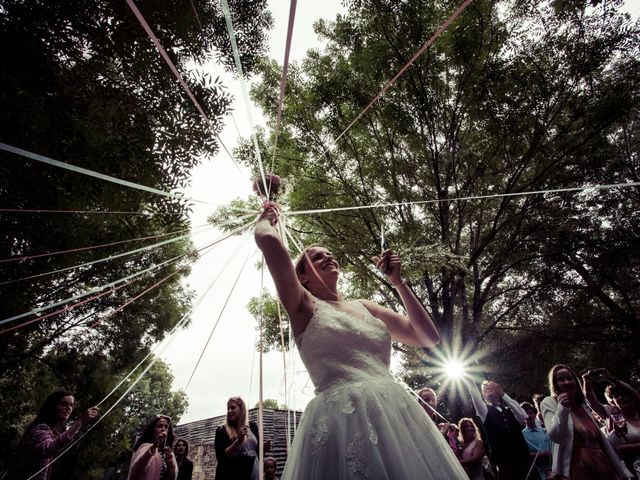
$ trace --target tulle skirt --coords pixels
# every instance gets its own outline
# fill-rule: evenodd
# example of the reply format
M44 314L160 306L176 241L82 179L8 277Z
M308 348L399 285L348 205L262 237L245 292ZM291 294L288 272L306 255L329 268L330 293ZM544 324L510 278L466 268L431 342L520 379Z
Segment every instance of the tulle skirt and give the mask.
M318 394L307 406L298 429L281 480L344 480L349 479L430 480L467 479L466 475L436 426L427 416L415 399L390 377L345 384L330 388Z

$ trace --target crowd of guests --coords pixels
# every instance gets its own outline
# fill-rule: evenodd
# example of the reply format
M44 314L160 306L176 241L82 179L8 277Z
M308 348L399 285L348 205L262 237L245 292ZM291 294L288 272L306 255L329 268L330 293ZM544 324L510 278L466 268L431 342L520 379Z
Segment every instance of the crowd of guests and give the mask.
M231 397L227 403L227 412L224 424L216 428L214 445L217 462L215 474L216 480L258 480L259 474L260 437L257 423L248 420L248 409L242 397ZM170 416L160 415L149 423L135 443L133 456L129 470L128 480L192 480L193 464L188 458L188 442L184 439L179 439L174 443ZM265 480L276 480L277 462L273 457L265 457L263 470ZM264 446L269 451L271 442L267 439ZM174 449L169 448L173 443Z
M418 398L426 413L439 427L445 439L471 480L504 479L510 480L541 479L573 480L620 479L640 479L640 394L631 386L614 377L605 369L590 370L580 378L568 365L555 365L549 372L548 380L550 396L534 395L531 401L519 403L510 397L497 382L484 381L479 389L474 381L467 379L465 381L475 412L474 418L461 418L457 424L446 421L437 411L437 393L427 386L417 392ZM602 404L595 393L594 386L601 382L609 383L605 390L606 404Z
M217 463L214 477L218 480L258 480L259 475L260 438L257 423L248 420L248 409L242 397L231 397L227 403L227 412L224 424L216 428L214 444ZM164 415L159 415L148 424L136 442L127 480L191 480L193 473L193 463L188 457L189 446L185 439L179 439L174 443L171 418ZM277 461L271 457L265 457L263 470L265 480L276 480ZM270 449L270 439L264 445L266 450ZM169 445L174 445L173 450Z
M465 381L475 412L474 418L463 417L456 423L449 422L437 412L438 396L433 389L426 387L416 392L426 413L438 426L447 443L471 480L518 480L532 479L583 480L640 478L640 394L631 386L614 377L605 369L590 370L580 378L568 365L555 365L549 372L549 396L534 395L531 402L518 403L505 392L499 383L484 380L479 390L474 380ZM70 392L60 391L49 396L21 439L15 461L5 480L31 478L42 480L49 478L51 459L71 443L82 426L97 418L99 411L95 406L85 410L77 420L67 427L74 405L74 397ZM192 480L193 464L189 457L189 445L185 439L174 439L171 417L158 414L142 431L135 441L127 480ZM225 423L217 428L215 435L216 480L258 480L260 439L257 424L249 421L246 404L239 396L228 399ZM273 457L265 457L263 467L264 479L276 480L277 462ZM606 403L601 403L593 389L600 381L608 384L604 392ZM270 449L270 441L266 441L265 450Z
M288 314L301 357L316 388L317 397L309 403L289 454L283 475L285 480L320 480L362 478L405 480L421 479L524 480L532 478L564 480L640 479L640 396L635 389L601 369L589 370L580 379L568 365L554 365L548 376L549 396L533 396L533 402L518 403L495 381L484 381L480 390L472 379L465 380L475 412L474 418L461 418L456 425L445 420L438 430L389 373L391 341L424 348L435 346L441 340L436 325L403 276L401 258L388 248L373 261L402 301L406 316L368 299L345 300L337 289L341 268L330 250L317 244L306 248L294 265L277 228L280 206L267 200L255 229L256 243L263 253L281 302ZM4 478L48 480L53 460L73 441L81 426L99 416L97 407L88 408L71 426L66 426L74 406L74 396L68 392L57 392L49 397L20 442L15 463ZM268 480L274 479L278 464L270 457L259 464L261 442L257 425L249 420L245 402L238 396L228 400L226 420L215 432L216 480L257 480L262 466ZM174 443L171 418L160 414L149 423L135 442L127 480L172 480L193 478L193 465L188 458L188 443L180 439ZM428 416L438 423L436 391L426 388L417 393ZM606 404L601 403L593 389L600 382L607 382ZM342 409L333 405L342 401Z

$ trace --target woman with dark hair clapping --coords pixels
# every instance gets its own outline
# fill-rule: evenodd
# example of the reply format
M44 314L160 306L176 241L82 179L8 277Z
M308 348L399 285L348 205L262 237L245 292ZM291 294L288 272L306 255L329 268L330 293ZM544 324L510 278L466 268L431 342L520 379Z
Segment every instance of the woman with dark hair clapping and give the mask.
M135 443L134 452L129 471L128 480L177 480L177 469L175 457L170 446L174 440L171 424L171 418L165 415L157 415L145 428Z
M28 426L18 446L17 457L7 473L5 480L23 480L29 478L37 480L46 480L50 474L52 458L72 442L80 427L96 418L99 414L97 407L92 407L83 412L82 416L67 429L66 424L73 410L75 402L73 394L67 391L56 391L48 396L35 419Z
M552 442L552 471L562 479L599 480L603 479L618 480L631 476L618 457L585 405L585 396L582 390L580 381L572 369L565 365L556 365L549 371L549 387L551 394L540 403L548 435Z

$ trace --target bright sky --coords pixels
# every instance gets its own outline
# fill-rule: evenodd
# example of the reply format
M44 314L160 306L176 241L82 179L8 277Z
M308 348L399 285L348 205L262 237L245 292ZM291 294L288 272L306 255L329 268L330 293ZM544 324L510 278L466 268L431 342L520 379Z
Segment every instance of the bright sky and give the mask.
M224 269L216 285L195 310L189 327L179 332L162 356L169 364L175 376L174 389L184 389L216 321L247 256L251 255L190 384L186 391L189 401L189 407L180 424L224 414L227 398L240 394L252 408L259 399L259 375L258 356L254 347L256 340L255 320L248 314L246 306L250 298L259 294L260 275L256 268L259 259L253 239L245 237L226 240L210 253L202 257L194 266L187 282L198 296L204 292L217 274ZM194 170L188 196L221 205L237 197L246 198L251 194L251 179L248 170L239 171L224 152L211 159L206 159ZM313 387L297 354L287 356L289 397L285 398L283 355L279 352L272 352L264 356L264 398L272 398L302 411L313 395ZM298 3L290 61L301 60L309 48L320 48L319 40L313 32L312 25L319 17L334 18L336 13L344 11L340 0L309 0ZM283 61L290 2L283 0L270 0L269 7L275 18L275 27L270 34L270 57ZM243 137L248 138L251 131L239 84L227 74L223 78L235 96L234 118ZM191 217L193 226L203 225L215 207L197 204ZM221 137L227 147L232 148L237 144L237 134L231 118L227 116L225 129ZM201 246L218 235L213 232L194 235L195 247ZM624 9L637 19L640 12L640 0L626 2ZM264 117L251 105L254 120L257 125L265 125ZM264 278L265 284L273 293L273 285L267 272Z
M217 283L194 312L190 326L177 334L175 339L162 356L169 364L175 376L174 389L184 389L247 255L252 254L241 276L186 393L189 400L189 408L179 423L185 423L226 413L226 399L240 394L252 408L259 400L259 357L254 347L256 340L255 320L247 311L246 306L251 297L258 295L260 288L260 274L256 269L259 259L252 236L247 241L246 237L226 240L216 249L201 258L194 266L187 282L198 294L204 292L231 257L232 259ZM223 151L212 159L206 160L193 171L191 187L186 193L191 197L222 205L237 197L246 198L251 194L251 177L248 170L239 171ZM342 8L339 0L308 0L298 3L295 21L290 60L295 61L303 58L307 50L321 45L311 26L322 16L332 19ZM286 357L291 396L285 400L290 407L302 410L313 396L313 387L296 353ZM264 399L271 398L285 404L283 355L279 352L272 352L264 356ZM279 62L283 62L290 3L283 0L270 0L269 8L274 15L275 25L270 33L269 54ZM249 138L250 126L238 82L228 75L222 75L235 97L234 118L243 137ZM203 225L215 207L197 204L191 217L193 227ZM230 150L237 144L237 134L231 117L227 117L222 139ZM196 246L201 246L219 234L198 234L193 237ZM256 125L265 125L264 116L252 106L252 114ZM273 282L267 272L264 284L273 292Z

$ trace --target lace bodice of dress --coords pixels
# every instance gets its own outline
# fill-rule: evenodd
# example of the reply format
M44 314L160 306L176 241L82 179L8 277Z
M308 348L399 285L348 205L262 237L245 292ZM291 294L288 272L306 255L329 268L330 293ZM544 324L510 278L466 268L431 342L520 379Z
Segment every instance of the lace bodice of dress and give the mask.
M340 310L327 302L315 298L315 309L311 319L303 334L296 338L302 359L316 388L316 393L320 393L330 387L374 378L379 379L381 375L390 377L389 368L391 348L391 338L385 324L373 315L358 301L347 302L346 307L354 313Z

